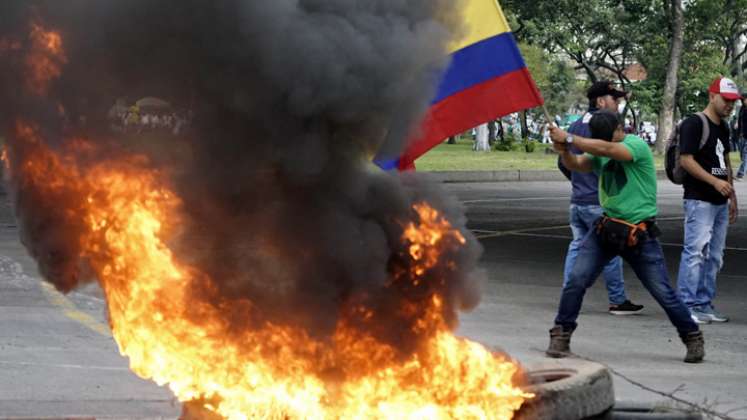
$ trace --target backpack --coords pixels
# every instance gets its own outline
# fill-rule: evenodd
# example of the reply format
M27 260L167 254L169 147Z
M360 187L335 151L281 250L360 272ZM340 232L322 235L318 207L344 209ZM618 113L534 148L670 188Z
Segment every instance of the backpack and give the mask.
M667 142L665 157L665 168L667 176L671 182L678 185L682 184L687 173L681 166L680 159L680 128L682 121L674 129ZM699 150L703 149L710 136L708 120L704 113L700 112L696 114L700 119L703 127L702 131L702 135L699 146Z

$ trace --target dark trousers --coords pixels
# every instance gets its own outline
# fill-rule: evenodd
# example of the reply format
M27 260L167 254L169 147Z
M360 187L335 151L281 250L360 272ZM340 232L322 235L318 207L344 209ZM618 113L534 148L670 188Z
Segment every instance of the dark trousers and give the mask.
M745 171L747 168L747 138L742 138L738 144L740 155L741 163L738 169L737 174L737 178L741 178L745 175Z
M630 264L640 281L664 310L681 336L699 330L698 326L691 318L690 312L677 295L671 285L660 243L657 239L648 237L634 249L628 249L618 254ZM586 290L591 287L609 261L619 253L601 248L600 241L595 230L590 230L585 237L578 252L575 263L570 273L568 282L563 289L555 324L560 325L566 329L575 329L577 325L576 321L578 317Z

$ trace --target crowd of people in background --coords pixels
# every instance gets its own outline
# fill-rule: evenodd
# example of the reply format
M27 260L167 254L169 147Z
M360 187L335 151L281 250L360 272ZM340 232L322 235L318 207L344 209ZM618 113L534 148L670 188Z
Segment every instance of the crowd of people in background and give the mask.
M161 112L143 113L136 107L131 107L128 111L121 116L118 125L124 133L140 133L146 131L159 131L169 132L176 136L183 131L187 123L187 119L181 116L176 112Z
M111 109L109 116L112 130L124 133L135 134L157 131L178 135L183 132L190 122L189 112L181 112L173 110L170 106L150 107L142 107L136 104L128 106L124 105L120 102Z
M516 139L522 139L522 132L520 115L517 113L513 113L499 119L494 122L495 131L494 129L491 140L504 141L507 136ZM527 119L527 135L529 139L539 141L545 144L550 144L549 132L546 129L546 122L543 116L537 119L528 114ZM479 126L472 129L471 134L474 140L477 137L479 129L486 128ZM555 123L560 123L561 119L560 116L556 116Z
M747 158L747 110L747 100L739 105L736 114L727 119L730 132L730 143L732 151L739 151L744 163ZM502 140L507 136L517 139L522 139L521 119L519 113L513 113L496 120L492 140ZM638 121L637 126L627 117L624 121L624 131L628 134L636 134L652 147L657 142L658 125L649 121ZM547 128L547 122L543 116L535 118L531 115L527 115L527 138L531 141L537 141L543 144L551 144L550 132ZM579 114L571 112L562 116L556 114L553 121L558 127L566 128L583 116L583 111ZM747 172L747 164L743 163L735 179L741 180ZM472 138L476 137L478 126L472 130Z
M508 136L514 139L523 139L520 115L517 113L513 113L495 121L495 131L494 129L492 140L502 141ZM528 114L527 121L526 134L529 141L537 141L543 144L551 144L550 132L547 129L547 122L543 116L536 118ZM647 121L642 121L638 123L637 128L629 119L625 119L624 129L627 134L638 134L648 145L654 145L656 141L658 128L654 123ZM566 128L582 116L577 114L567 114L563 117L556 115L553 122L558 126ZM473 138L476 138L479 126L473 129L471 133Z

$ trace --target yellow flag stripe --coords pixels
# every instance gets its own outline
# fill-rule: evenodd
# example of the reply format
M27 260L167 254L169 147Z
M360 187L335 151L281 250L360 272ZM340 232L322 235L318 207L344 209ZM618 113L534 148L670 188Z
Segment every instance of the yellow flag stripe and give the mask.
M449 49L451 53L488 38L510 31L509 25L497 0L465 0L462 16L466 33L462 34L459 40L454 42Z

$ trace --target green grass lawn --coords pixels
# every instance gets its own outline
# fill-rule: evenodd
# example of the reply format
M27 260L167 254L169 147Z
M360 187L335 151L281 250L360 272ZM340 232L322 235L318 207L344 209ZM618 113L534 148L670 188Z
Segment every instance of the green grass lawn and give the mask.
M472 141L468 139L459 139L455 145L444 143L431 150L416 161L416 168L420 171L485 171L508 170L556 170L557 155L544 153L547 145L537 144L533 153L527 153L522 150L509 152L493 150L489 152L472 152ZM735 171L740 162L738 153L734 152L730 155ZM657 169L664 169L664 157L655 155Z
M468 139L460 139L453 145L444 143L431 150L416 161L416 168L421 171L469 171L523 169L542 170L556 168L557 155L544 153L547 146L539 145L532 154L524 151L506 151L476 152L472 151L472 141Z

